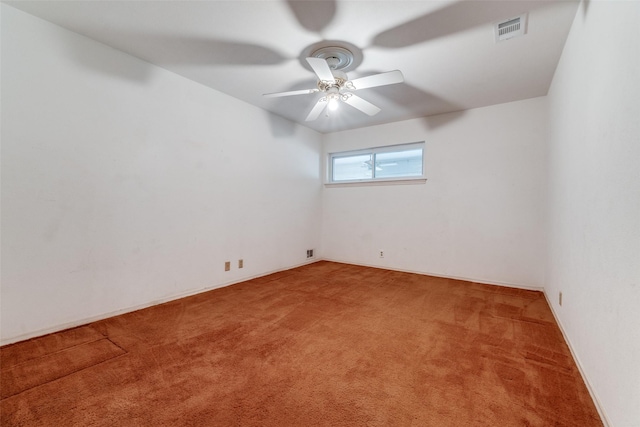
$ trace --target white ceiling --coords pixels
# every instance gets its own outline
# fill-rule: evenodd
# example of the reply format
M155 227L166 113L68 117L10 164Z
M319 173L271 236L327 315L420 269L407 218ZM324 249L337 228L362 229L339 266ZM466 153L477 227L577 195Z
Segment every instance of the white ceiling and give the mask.
M5 1L10 5L106 44L227 94L324 133L496 104L546 95L577 8L577 1L402 1L398 0L322 1L105 1ZM383 109L372 118L346 105L328 117L322 115L314 122L303 121L320 94L270 99L260 96L265 93L316 87L316 79L304 60L313 45L335 43L346 44L362 54L362 62L347 74L352 78L398 69L404 73L405 83L359 91L358 95ZM529 12L527 35L500 43L494 43L493 23L522 13Z

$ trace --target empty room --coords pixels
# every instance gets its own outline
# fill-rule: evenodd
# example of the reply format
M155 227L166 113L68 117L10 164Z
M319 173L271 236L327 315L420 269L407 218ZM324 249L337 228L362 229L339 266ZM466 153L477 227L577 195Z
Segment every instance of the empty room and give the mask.
M577 426L640 427L640 28L640 1L395 1L289 0L187 1L1 1L1 136L0 426Z

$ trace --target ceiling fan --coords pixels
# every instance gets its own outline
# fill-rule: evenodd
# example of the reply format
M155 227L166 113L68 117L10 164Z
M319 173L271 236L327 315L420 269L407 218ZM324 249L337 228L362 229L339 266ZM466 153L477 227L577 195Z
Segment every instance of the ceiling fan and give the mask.
M334 110L338 107L339 103L343 102L361 111L370 116L374 115L381 111L379 107L352 93L352 91L404 82L404 78L400 70L396 70L350 80L342 70L348 67L354 61L352 52L345 48L336 46L319 48L305 59L318 78L317 88L265 94L263 96L268 98L318 93L322 91L325 95L320 98L313 107L305 120L310 121L316 120L325 109Z

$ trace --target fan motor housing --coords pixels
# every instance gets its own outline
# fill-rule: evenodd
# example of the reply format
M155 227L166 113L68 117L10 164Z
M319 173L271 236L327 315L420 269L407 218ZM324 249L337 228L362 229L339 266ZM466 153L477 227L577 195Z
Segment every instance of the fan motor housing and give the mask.
M304 58L311 57L320 58L326 60L332 70L338 70L346 72L356 69L363 62L363 53L358 47L350 43L339 40L323 40L323 41L307 46L301 53L299 57L300 61L303 66L308 67Z
M328 47L323 47L312 52L310 56L318 58L325 59L329 65L333 70L341 70L349 67L353 62L354 58L352 53L348 49L336 46L330 46Z
M317 85L320 90L324 92L327 92L330 88L334 87L338 89L340 89L344 86L347 81L346 74L344 79L339 77L335 76L336 73L334 73L334 77L335 83L325 82L327 81L319 81Z

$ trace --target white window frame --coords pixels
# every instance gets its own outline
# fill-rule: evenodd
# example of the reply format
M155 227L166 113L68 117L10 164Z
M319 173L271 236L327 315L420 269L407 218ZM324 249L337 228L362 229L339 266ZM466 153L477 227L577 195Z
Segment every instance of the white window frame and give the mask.
M347 151L329 153L327 157L328 166L325 186L341 186L364 185L406 184L418 184L426 182L425 169L425 157L424 153L425 145L425 141L416 142L376 147L371 148ZM343 157L347 157L361 155L372 155L375 165L375 155L380 153L397 152L406 151L420 149L422 150L422 175L418 176L395 177L391 178L387 177L379 178L375 178L375 167L372 173L372 178L359 179L355 180L345 180L333 181L333 169L334 159Z

